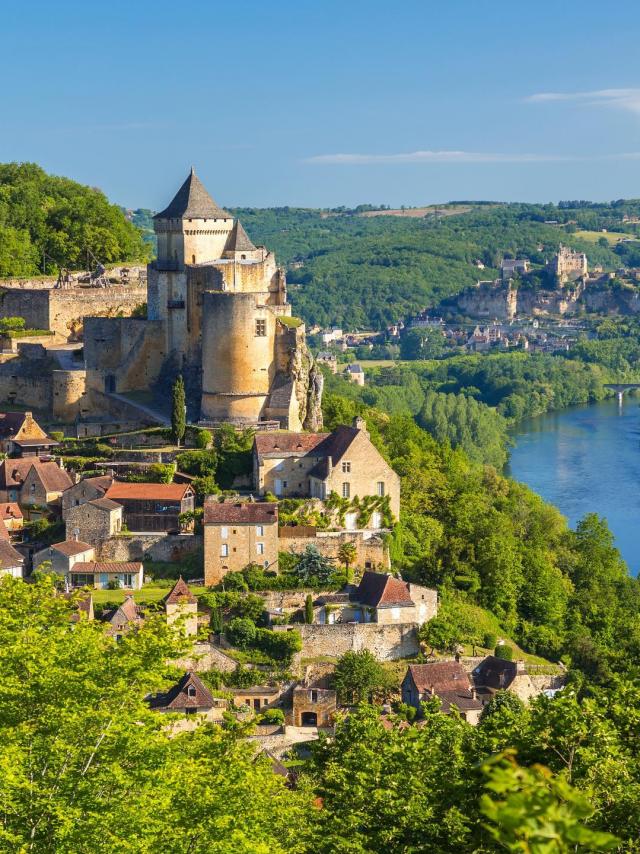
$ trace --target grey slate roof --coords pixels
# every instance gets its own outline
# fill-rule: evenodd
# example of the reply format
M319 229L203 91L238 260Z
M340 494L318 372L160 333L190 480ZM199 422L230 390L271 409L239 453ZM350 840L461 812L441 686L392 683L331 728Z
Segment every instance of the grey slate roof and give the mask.
M212 198L202 183L196 175L192 166L191 172L170 203L165 209L154 216L154 219L198 218L209 219L230 219L231 215L220 207Z
M233 228L228 237L225 247L225 252L231 252L254 251L256 248L251 241L239 220L236 220Z

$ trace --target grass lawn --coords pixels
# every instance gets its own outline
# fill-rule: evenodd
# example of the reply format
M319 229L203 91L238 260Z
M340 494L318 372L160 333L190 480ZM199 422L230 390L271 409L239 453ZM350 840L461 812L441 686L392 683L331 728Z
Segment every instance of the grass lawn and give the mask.
M159 601L170 592L174 582L170 585L158 586L152 584L143 586L141 590L133 592L135 600L140 603ZM92 591L94 603L99 604L103 604L109 602L119 603L123 602L127 591L121 590L95 589ZM193 586L189 585L191 590L195 595L206 592L207 588L203 586Z
M595 244L599 239L604 237L610 245L615 245L622 239L630 236L631 235L614 232L607 232L584 230L577 230L574 235L576 237Z

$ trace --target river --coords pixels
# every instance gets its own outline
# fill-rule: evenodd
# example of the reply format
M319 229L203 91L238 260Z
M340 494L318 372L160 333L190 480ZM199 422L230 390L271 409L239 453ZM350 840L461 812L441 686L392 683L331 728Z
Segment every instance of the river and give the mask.
M547 414L521 422L513 436L515 442L506 473L524 483L560 509L572 526L589 511L605 517L615 537L616 543L634 576L640 569L640 409L638 398L625 396L621 410L615 399Z

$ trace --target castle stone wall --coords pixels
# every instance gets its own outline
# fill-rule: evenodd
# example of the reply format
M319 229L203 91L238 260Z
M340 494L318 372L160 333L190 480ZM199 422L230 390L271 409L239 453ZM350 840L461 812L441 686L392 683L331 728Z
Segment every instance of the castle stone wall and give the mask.
M322 656L337 658L349 651L359 651L367 649L380 661L390 661L417 654L420 650L416 624L381 625L372 623L366 624L348 624L320 625L315 624L295 626L301 633L303 647L300 654L301 658ZM276 631L281 629L275 626Z
M76 418L81 417L88 412L86 397L86 370L73 371L53 370L52 375L53 396L52 407L52 414L54 419L63 423L72 423Z

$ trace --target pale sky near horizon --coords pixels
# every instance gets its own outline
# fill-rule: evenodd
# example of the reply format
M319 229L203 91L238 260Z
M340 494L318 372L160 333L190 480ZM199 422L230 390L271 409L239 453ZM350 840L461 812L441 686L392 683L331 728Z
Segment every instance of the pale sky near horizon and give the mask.
M0 7L0 38L3 84L0 90L0 162L33 160L49 171L102 188L113 201L132 207L162 208L169 200L193 165L219 204L329 206L377 203L413 205L467 199L546 201L640 197L640 2L620 0L610 8L589 0L518 2L503 0L421 0L290 0L176 3L165 0L113 0L109 3L34 0Z

